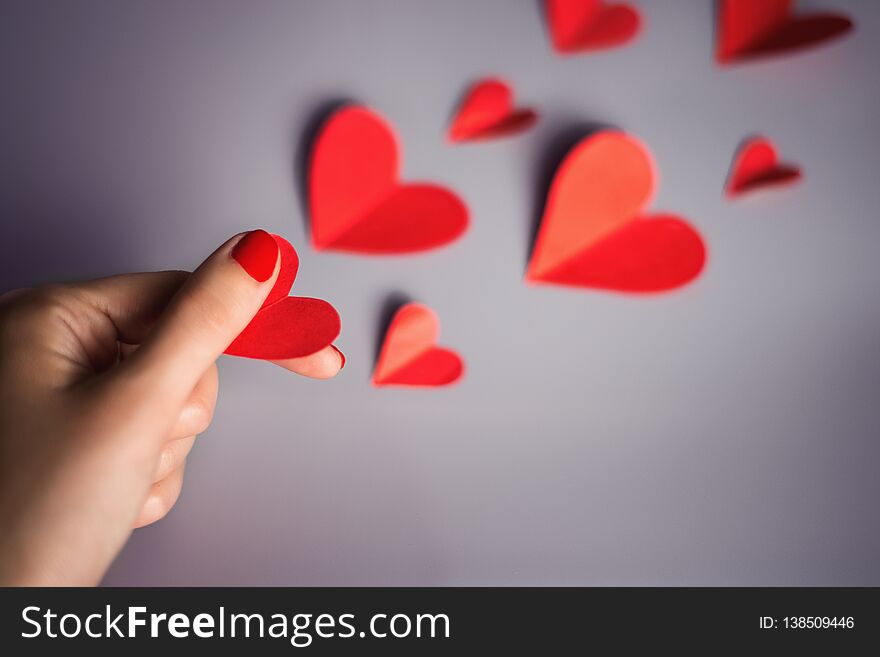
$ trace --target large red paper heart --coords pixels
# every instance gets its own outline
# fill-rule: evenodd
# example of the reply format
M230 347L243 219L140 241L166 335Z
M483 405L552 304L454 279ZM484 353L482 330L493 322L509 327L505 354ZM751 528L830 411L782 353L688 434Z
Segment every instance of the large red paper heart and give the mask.
M725 191L728 196L733 197L763 187L793 183L801 178L801 172L798 167L786 164L780 164L776 149L770 140L763 137L754 137L745 142L738 150L734 158Z
M485 79L472 86L461 105L450 128L448 137L451 142L460 142L494 138L519 133L531 127L537 119L537 113L530 108L515 109L513 105L513 94L509 86L504 81L497 79Z
M633 39L639 31L641 21L639 13L634 7L624 4L607 4L602 0L545 0L545 10L554 47L560 53L572 53L610 48L621 45Z
M461 378L465 367L461 357L452 350L436 346L440 328L438 317L429 307L415 303L409 303L399 309L389 325L373 377L373 384L380 387L389 385L435 387L452 384Z
M718 17L716 57L720 63L729 63L755 57L797 50L821 43L845 34L853 28L853 22L842 14L828 12L797 15L793 13L794 0L720 0L718 7Z
M282 360L305 356L316 352L331 344L339 335L341 327L339 315L332 305L321 299L287 296L296 277L299 261L295 250L291 244L279 236L273 235L278 245L280 254L280 267L279 274L273 287L260 310L248 325L224 352L229 355L268 360Z
M427 183L400 184L397 140L390 126L380 117L366 108L351 106L337 111L322 127L311 156L309 188L313 246L320 250L329 249L369 254L397 254L421 251L442 246L456 239L467 229L469 212L459 197L446 188Z
M630 292L657 292L676 288L694 279L705 265L705 248L700 234L681 218L670 214L643 216L655 190L655 170L649 153L644 145L631 136L616 131L603 131L584 139L570 151L558 169L550 188L540 228L526 276L527 281Z

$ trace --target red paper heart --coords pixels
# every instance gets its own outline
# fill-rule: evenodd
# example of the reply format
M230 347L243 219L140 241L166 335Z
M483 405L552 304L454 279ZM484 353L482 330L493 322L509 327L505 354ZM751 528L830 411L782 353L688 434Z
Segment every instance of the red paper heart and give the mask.
M797 166L779 163L776 149L770 140L763 137L754 137L745 142L738 150L734 158L731 171L725 191L728 196L733 197L763 187L793 183L801 178L801 171Z
M624 4L607 4L601 0L545 0L545 10L554 47L559 53L572 53L610 48L621 45L633 39L639 31L641 22L640 15L634 7Z
M649 152L638 140L623 133L604 130L583 140L573 148L559 167L550 188L539 232L526 276L528 281L630 292L657 292L676 288L694 279L705 265L705 248L700 234L681 218L671 215L643 216L654 192L656 175Z
M467 229L468 209L457 196L446 188L426 183L401 184L398 179L399 165L397 140L390 126L379 116L364 107L346 107L336 112L322 127L311 157L309 186L313 246L319 250L329 249L370 254L397 254L421 251L442 246L456 239Z
M524 131L533 125L537 119L537 113L530 108L514 109L512 89L503 81L498 79L486 79L472 86L461 105L450 128L448 137L451 142L460 142L487 139L515 134Z
M282 299L287 298L298 273L299 259L294 247L286 240L277 235L272 235L278 245L280 261L279 273L275 283L269 293L262 306L264 308L277 302Z
M795 15L793 11L793 0L721 0L718 7L718 19L716 57L719 62L728 63L755 57L792 51L819 44L842 35L851 30L854 23L844 15L830 12Z
M280 270L276 282L260 310L248 325L224 352L229 355L268 360L281 360L305 356L316 352L331 344L339 335L341 327L339 315L332 305L320 299L287 296L296 277L298 266L298 257L292 245L279 236L273 235L279 247L280 257Z
M451 350L435 346L441 329L435 312L421 304L409 303L399 309L390 323L373 376L373 384L378 387L391 385L433 387L448 385L458 381L463 374L464 365L460 356Z

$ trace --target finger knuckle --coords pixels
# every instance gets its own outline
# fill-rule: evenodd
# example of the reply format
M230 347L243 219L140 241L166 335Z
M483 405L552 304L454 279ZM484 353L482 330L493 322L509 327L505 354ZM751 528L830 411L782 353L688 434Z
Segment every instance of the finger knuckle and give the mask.
M235 306L232 300L224 297L216 291L207 287L203 287L184 294L182 302L190 314L190 322L200 325L212 333L222 334L226 332L230 323L234 316Z
M190 407L189 411L191 415L192 429L192 434L198 434L207 430L213 420L214 406L213 400L208 400L202 396L198 396L190 401Z
M168 445L161 451L157 468L157 475L160 480L174 469L176 458L176 451L173 445Z
M151 508L152 511L151 516L153 522L159 521L167 516L175 505L177 499L177 495L176 491L164 489L156 493L152 501Z
M158 521L166 517L173 507L173 502L161 496L159 496L156 502L154 518L154 521Z
M48 285L15 292L4 298L0 307L0 340L6 341L11 339L17 342L22 335L33 334L33 329L46 326L48 321L55 320L71 323L76 320L75 304L77 299L70 293L70 289L60 285Z

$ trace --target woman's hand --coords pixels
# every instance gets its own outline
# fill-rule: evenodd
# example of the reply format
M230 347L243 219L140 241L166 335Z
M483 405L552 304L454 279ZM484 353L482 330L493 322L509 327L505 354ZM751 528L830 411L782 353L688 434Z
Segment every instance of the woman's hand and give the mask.
M256 231L232 238L207 259L194 273L166 272L123 275L84 283L11 292L0 298L0 585L90 585L98 583L134 528L154 522L169 512L181 492L186 458L197 436L210 424L217 393L216 359L257 313L278 275L278 247L266 232ZM319 379L335 376L345 360L333 346L309 356L277 363L292 371Z

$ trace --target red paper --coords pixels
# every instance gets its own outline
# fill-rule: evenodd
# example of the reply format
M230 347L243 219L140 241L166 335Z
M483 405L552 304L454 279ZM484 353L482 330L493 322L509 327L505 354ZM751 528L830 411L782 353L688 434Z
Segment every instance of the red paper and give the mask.
M801 172L799 168L792 165L779 163L776 149L770 140L763 137L755 137L746 141L739 149L735 155L725 191L728 196L733 197L759 188L793 183L801 178Z
M449 385L459 380L463 374L464 366L461 357L454 351L436 346L440 328L439 321L433 310L421 304L411 303L399 308L388 329L373 376L373 384L378 387L391 385L402 386L435 387Z
M260 310L244 330L224 352L229 355L268 360L281 360L306 356L316 352L331 344L340 335L341 321L335 308L327 302L319 299L287 296L296 277L298 266L298 256L291 244L279 236L273 235L280 249L280 270L276 282Z
M474 85L468 92L458 111L450 128L448 137L451 142L461 142L488 139L520 133L533 125L538 117L536 112L529 108L515 109L513 105L513 92L504 81L497 79L486 79Z
M280 264L279 273L276 281L263 304L262 309L282 299L287 297L297 276L299 263L298 255L292 245L286 240L277 235L272 235L278 245L280 257Z
M718 7L718 17L716 59L722 63L729 63L759 56L789 52L825 42L849 32L853 26L852 21L843 14L826 12L794 15L793 10L794 0L720 0Z
M399 176L398 142L390 126L380 117L364 107L350 106L337 111L322 127L311 156L309 187L313 246L319 250L329 249L367 254L398 254L422 251L442 246L458 238L468 227L468 210L459 197L446 188L428 183L400 183Z
M549 192L540 228L526 276L527 281L629 292L658 292L672 289L692 281L703 268L706 256L703 241L698 232L681 218L670 214L644 215L656 187L656 174L650 155L645 146L631 136L616 131L602 131L583 140L568 154L556 173Z
M638 11L632 6L625 4L608 4L601 0L544 0L549 29L555 49L559 52L568 54L586 51L610 48L622 45L633 39L639 32L641 20Z

